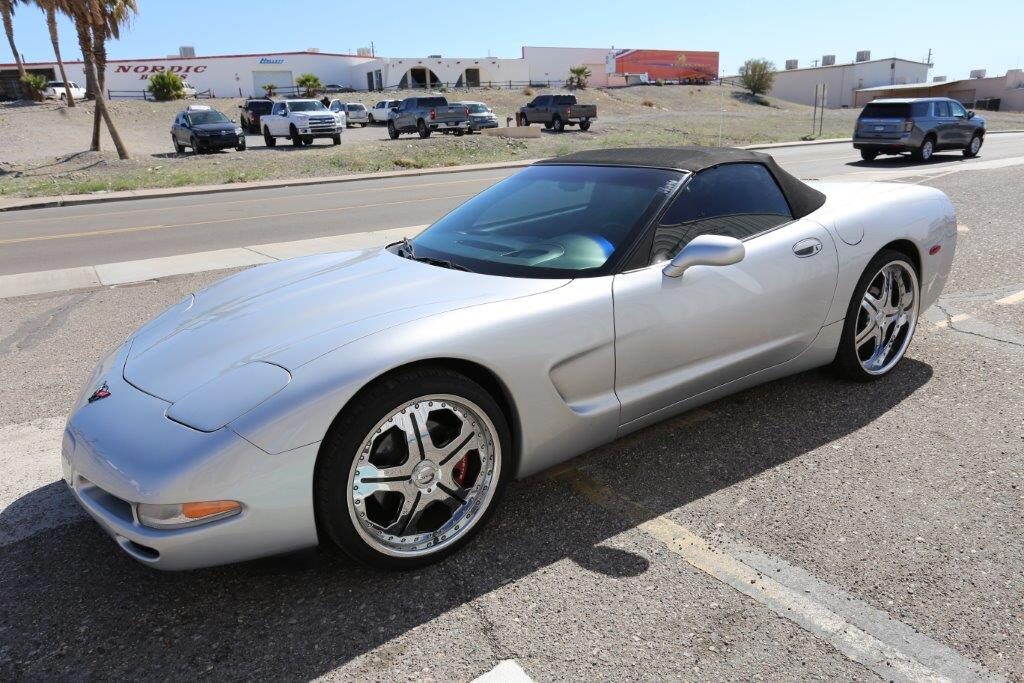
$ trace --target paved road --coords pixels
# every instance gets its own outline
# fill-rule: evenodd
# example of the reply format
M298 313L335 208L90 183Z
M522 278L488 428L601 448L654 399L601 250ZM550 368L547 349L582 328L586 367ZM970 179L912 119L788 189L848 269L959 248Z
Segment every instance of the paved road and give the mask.
M223 273L177 276L154 284L0 300L0 383L8 400L0 401L0 680L195 678L466 681L512 659L534 680L925 680L928 671L956 680L1024 680L1024 281L1019 206L1024 166L949 175L928 182L952 196L962 224L952 278L939 305L926 312L904 365L882 382L856 386L813 371L742 393L620 440L573 461L568 468L513 484L489 527L465 551L434 567L410 573L377 573L313 552L224 568L171 575L150 571L127 558L72 502L60 481L57 452L63 420L95 360L146 319Z
M213 195L144 200L0 213L0 275L92 265L389 228L399 228L429 223L515 170L492 170L304 187L246 191ZM787 169L802 178L835 179L904 179L1016 161L1024 163L1024 134L991 135L978 159L963 160L959 152L938 155L930 164L916 164L903 159L885 158L870 164L861 161L848 143L773 149L772 153Z

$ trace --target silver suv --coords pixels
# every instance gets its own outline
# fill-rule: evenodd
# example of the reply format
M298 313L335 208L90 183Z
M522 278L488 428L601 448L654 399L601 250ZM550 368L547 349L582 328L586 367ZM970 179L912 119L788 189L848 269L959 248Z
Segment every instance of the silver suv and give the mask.
M881 99L869 102L859 116L853 136L853 147L860 150L863 160L872 161L880 154L898 154L909 151L915 160L928 161L937 150L962 149L965 157L976 157L982 145L985 133L985 119L964 108L958 101L946 98L906 98L902 99Z

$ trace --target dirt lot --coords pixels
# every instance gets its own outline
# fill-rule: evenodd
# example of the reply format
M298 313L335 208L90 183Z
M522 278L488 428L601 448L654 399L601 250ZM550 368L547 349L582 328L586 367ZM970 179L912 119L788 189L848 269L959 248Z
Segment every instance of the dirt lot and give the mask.
M258 136L249 136L246 153L226 152L199 156L174 154L169 138L169 124L183 102L116 101L109 105L121 134L134 158L119 162L105 134L102 153L87 152L93 109L90 102L70 110L56 103L0 105L0 196L33 196L317 176L553 156L593 147L681 144L732 145L797 140L811 134L811 107L769 98L758 101L730 87L668 86L585 91L580 99L598 104L599 120L588 133L572 129L561 135L546 133L539 139L519 140L479 136L457 138L437 135L425 141L409 135L396 142L388 139L383 127L347 130L340 148L320 140L313 147L294 149L287 145L267 150ZM473 89L448 93L449 99L481 100L492 106L502 121L532 96L521 90ZM826 111L822 138L849 136L857 113L853 110ZM990 130L1024 128L1024 114L986 113ZM236 118L238 99L222 99L205 102ZM380 93L355 93L344 97L371 105L380 98ZM411 93L389 93L388 98L401 98Z

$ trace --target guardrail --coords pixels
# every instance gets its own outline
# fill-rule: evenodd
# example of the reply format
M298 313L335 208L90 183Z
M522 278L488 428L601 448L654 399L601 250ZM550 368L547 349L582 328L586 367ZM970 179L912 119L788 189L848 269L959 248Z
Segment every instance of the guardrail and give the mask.
M153 101L157 101L153 94L147 90L111 90L107 89L107 97L109 100L118 99L131 99ZM216 97L215 93L210 89L197 92L194 99L211 99Z

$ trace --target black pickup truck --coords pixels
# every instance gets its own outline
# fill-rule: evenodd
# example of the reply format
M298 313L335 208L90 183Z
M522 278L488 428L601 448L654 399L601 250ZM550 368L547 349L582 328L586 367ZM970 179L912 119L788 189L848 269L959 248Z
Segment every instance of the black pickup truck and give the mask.
M517 115L518 126L528 126L532 123L542 124L548 129L553 129L557 132L562 132L566 126L578 125L582 131L588 130L593 120L597 118L597 105L579 104L575 95L562 94L560 95L541 95L520 109Z

